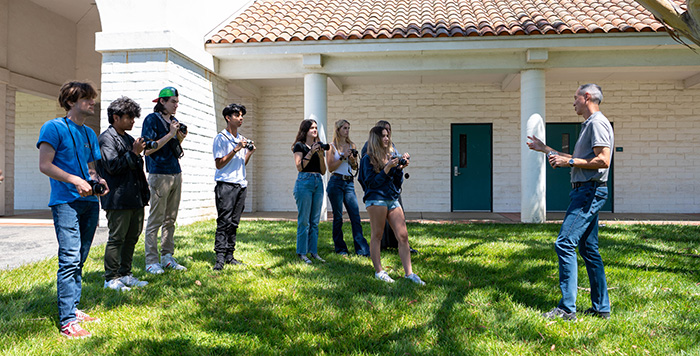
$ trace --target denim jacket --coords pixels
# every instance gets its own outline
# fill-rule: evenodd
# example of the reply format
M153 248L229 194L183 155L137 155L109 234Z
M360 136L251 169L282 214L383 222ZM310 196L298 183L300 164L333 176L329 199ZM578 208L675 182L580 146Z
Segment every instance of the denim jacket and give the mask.
M374 171L374 166L371 164L369 155L364 155L361 160L359 171L358 180L364 191L363 201L372 200L394 200L398 199L401 193L401 188L403 180L403 170L393 167L387 175L382 168L378 173Z

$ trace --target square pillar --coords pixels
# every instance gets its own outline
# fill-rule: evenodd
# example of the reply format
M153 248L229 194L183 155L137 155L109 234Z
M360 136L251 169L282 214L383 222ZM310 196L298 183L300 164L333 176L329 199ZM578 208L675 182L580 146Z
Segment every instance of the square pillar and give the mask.
M14 183L15 171L14 167L15 143L15 99L16 89L4 83L0 83L0 168L3 172L5 178L2 184L0 184L0 216L9 216L14 215Z
M214 178L215 167L212 151L213 139L218 132L217 122L228 97L226 81L193 60L172 49L146 49L142 50L102 51L101 132L109 127L106 109L112 101L122 96L126 96L137 102L141 107L141 117L137 119L133 129L128 133L134 137L140 137L143 119L152 112L155 105L152 101L164 86L173 86L179 90L179 106L175 117L188 126L188 135L182 144L184 155L180 162L182 168L183 184L178 223L185 224L216 216L216 211L213 191L215 184Z

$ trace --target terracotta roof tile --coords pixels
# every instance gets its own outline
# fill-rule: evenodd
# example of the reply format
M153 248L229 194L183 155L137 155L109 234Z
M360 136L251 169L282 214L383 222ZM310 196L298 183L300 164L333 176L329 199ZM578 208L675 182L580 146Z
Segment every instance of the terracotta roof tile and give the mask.
M207 43L230 43L364 39L391 38L418 38L481 36L512 36L552 34L631 32L650 32L665 31L664 27L645 9L632 0L399 0L258 0L209 39ZM676 4L685 9L684 0L673 0Z

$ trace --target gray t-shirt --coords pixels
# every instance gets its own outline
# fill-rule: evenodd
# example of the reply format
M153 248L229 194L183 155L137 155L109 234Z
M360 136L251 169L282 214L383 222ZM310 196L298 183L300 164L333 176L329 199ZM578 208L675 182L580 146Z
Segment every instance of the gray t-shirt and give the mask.
M592 147L609 147L611 154L610 160L612 163L612 158L614 143L614 135L612 127L608 119L599 111L594 113L586 120L582 123L582 127L580 135L576 143L573 154L574 158L590 159L596 156ZM573 167L571 171L571 182L577 182L594 181L607 182L609 169L585 169Z

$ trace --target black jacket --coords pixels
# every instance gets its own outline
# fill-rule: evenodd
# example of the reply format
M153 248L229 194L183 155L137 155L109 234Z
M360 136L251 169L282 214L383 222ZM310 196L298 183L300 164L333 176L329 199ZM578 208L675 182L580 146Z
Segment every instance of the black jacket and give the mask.
M110 190L107 195L100 197L102 208L106 210L129 209L141 208L148 204L150 197L150 192L143 168L144 164L142 157L132 152L134 138L127 134L120 136L112 125L98 137L102 158L97 165L98 174L105 179Z

